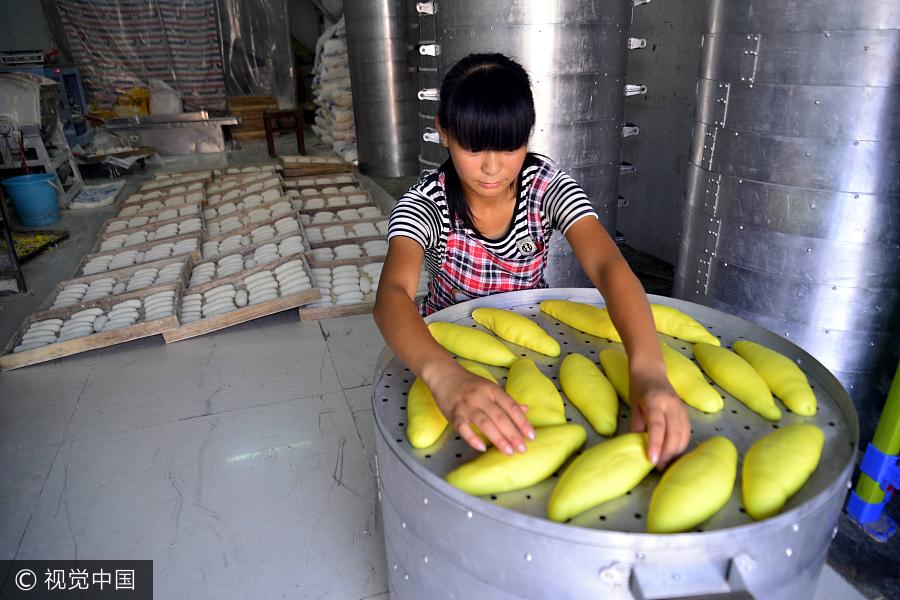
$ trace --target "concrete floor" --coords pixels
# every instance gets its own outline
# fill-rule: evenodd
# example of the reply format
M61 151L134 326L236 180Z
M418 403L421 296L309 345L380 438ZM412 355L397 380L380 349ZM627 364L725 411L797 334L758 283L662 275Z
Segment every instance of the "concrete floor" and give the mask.
M383 343L370 315L301 323L293 310L171 345L155 337L0 374L0 559L153 559L156 598L292 598L371 599L388 597L382 530L374 478L371 388L374 365ZM112 208L66 214L60 226L73 232L69 241L25 266L31 293L0 298L0 339L5 340L59 279L67 278L93 241L100 223L116 210ZM863 598L846 581L826 566L815 598ZM383 202L390 202L386 193L376 190Z

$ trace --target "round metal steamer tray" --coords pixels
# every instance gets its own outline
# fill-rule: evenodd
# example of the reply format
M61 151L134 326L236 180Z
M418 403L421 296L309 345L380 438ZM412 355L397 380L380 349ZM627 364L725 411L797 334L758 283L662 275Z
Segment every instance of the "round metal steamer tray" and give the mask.
M726 401L721 413L710 416L687 406L693 429L691 447L717 434L731 438L743 458L752 443L779 426L805 421L816 424L826 435L822 458L814 474L778 516L755 523L741 507L740 475L728 504L695 532L671 535L646 534L646 515L651 494L660 478L655 471L628 495L593 508L563 525L546 519L546 505L559 473L528 489L487 497L474 497L455 489L442 479L448 472L478 455L449 427L433 447L423 450L412 449L405 436L407 392L416 377L386 349L380 357L373 392L376 433L376 463L392 597L404 599L470 598L662 598L707 594L748 593L755 597L792 599L807 596L818 577L848 489L858 441L857 415L847 395L833 375L807 353L781 337L741 319L707 307L670 298L650 296L651 302L676 307L702 323L728 347L738 339L754 340L795 360L807 375L818 399L818 414L809 419L785 411L777 425L762 418L716 386ZM477 327L469 315L477 307L505 308L533 319L560 342L563 356L554 359L508 343L516 354L530 358L558 386L559 363L567 353L579 352L597 362L599 351L623 345L585 334L563 324L538 310L541 300L558 298L602 306L603 300L596 290L572 288L526 291L495 295L455 305L426 319ZM577 409L566 401L567 420L585 427L588 448L606 439L596 434ZM691 358L691 344L661 335L670 346ZM628 407L620 402L619 433L628 431ZM507 369L488 367L503 386Z

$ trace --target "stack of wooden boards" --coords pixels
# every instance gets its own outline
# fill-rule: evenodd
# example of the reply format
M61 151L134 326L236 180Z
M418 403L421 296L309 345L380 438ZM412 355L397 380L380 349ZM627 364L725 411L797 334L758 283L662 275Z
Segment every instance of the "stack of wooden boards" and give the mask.
M333 173L286 178L284 184L303 225L309 249L307 258L322 295L322 299L300 309L300 319L309 320L368 313L372 310L384 258L387 252L387 238L388 219L351 173L346 172ZM418 294L423 295L427 289L428 277L424 269L420 276ZM312 170L317 163L306 163L307 170ZM291 164L290 160L283 159L284 164Z
M250 96L231 96L226 99L228 112L232 115L240 118L240 124L230 129L232 138L243 141L265 139L265 131L263 117L263 112L267 110L277 110L278 106L274 96L252 95Z
M294 204L294 197L285 196L277 165L231 166L224 170L158 174L124 200L118 214L103 224L93 252L81 261L72 279L61 282L36 313L27 318L0 356L0 368L8 370L160 333L168 343L189 338L277 312L306 305L321 298L305 253L312 249L306 240L302 216ZM334 162L324 168L331 172ZM353 190L366 194L357 185Z

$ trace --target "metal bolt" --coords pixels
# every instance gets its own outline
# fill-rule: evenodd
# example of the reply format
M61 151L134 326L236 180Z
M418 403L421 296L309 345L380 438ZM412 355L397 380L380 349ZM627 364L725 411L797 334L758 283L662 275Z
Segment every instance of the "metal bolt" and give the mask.
M857 146L859 145L859 141L854 141L854 145Z
M734 136L738 136L739 134L739 132L735 131L734 134Z
M744 53L744 55L748 55L749 53L749 51L745 50Z
M809 204L809 209L811 210L816 208L816 204L814 202Z
M825 37L830 37L830 32L826 32L824 33Z
M869 51L870 47L871 46L865 45L864 47L864 51Z
M800 525L795 523L795 524L792 525L792 529L794 532L798 532L800 528L799 526Z
M397 570L398 568L398 566L395 562L393 565L393 570Z
M742 178L741 180L740 178L738 181L739 184L742 184L743 182Z
M859 194L855 194L854 197L855 199L859 199L860 195Z
M740 228L738 229L743 230L744 228L744 226L742 225L738 227Z
M407 574L404 575L404 580L409 580L409 575Z
M467 518L472 519L473 517L473 512L471 511L467 511Z
M424 563L428 564L427 563L429 562L429 558L428 556L424 556L423 559Z
M427 505L428 504L428 500L426 496L424 499L423 497L423 503Z
M819 105L821 103L820 100L815 100L814 103L815 105Z
M402 528L405 529L407 528L407 524L404 522L402 522Z
M806 251L808 253L812 252L812 248L807 248Z
M807 151L806 153L805 151L805 156L809 157L811 154L811 153Z
M525 559L527 562L531 562L533 561L533 557L530 553L526 553L528 554L525 554Z
M680 580L680 574L676 572L674 572L671 574L671 578L676 581Z
M792 549L791 548L787 548L785 551L785 553L787 557L791 557L793 553Z

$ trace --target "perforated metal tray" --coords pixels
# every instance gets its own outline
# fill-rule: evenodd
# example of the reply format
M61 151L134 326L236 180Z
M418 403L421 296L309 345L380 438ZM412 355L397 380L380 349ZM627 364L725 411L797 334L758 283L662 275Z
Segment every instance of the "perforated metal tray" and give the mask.
M818 405L817 415L808 419L791 413L779 402L784 414L779 424L769 422L713 384L725 400L725 408L718 414L708 415L687 406L693 431L690 449L713 435L723 435L734 441L741 459L755 440L777 428L796 422L811 422L825 432L826 440L819 466L806 484L788 503L783 513L827 491L853 461L858 441L858 428L855 411L846 393L834 377L810 355L785 339L741 319L704 306L669 298L650 296L651 302L675 307L692 316L709 329L728 349L737 339L749 339L792 358L806 374L816 394ZM390 440L402 462L415 472L427 471L441 478L453 469L478 455L449 427L432 448L421 450L412 448L405 437L407 392L416 377L398 360L387 351L382 355L373 390L373 401L376 425L385 439ZM472 309L487 306L512 310L535 321L560 342L563 354L558 358L551 358L509 343L509 347L521 356L530 358L558 386L559 363L567 353L579 352L597 362L598 353L605 348L624 348L621 344L582 333L541 312L538 304L545 299L563 299L603 306L603 300L595 289L548 289L502 294L463 303L432 315L427 321L444 321L480 328L470 317ZM571 519L570 525L620 532L646 532L646 514L651 494L659 479L658 473L653 473L628 495L603 504ZM546 518L546 503L558 479L558 474L528 489L481 498L485 502L536 517ZM754 523L741 506L741 488L739 475L731 499L721 511L703 525L698 531L720 530ZM585 449L606 439L594 432L578 410L563 395L567 420L582 425L588 434ZM693 360L690 343L661 335L661 340ZM621 401L618 434L629 430L629 409ZM506 381L507 368L488 367L502 385ZM444 482L437 481L435 486L450 486Z

